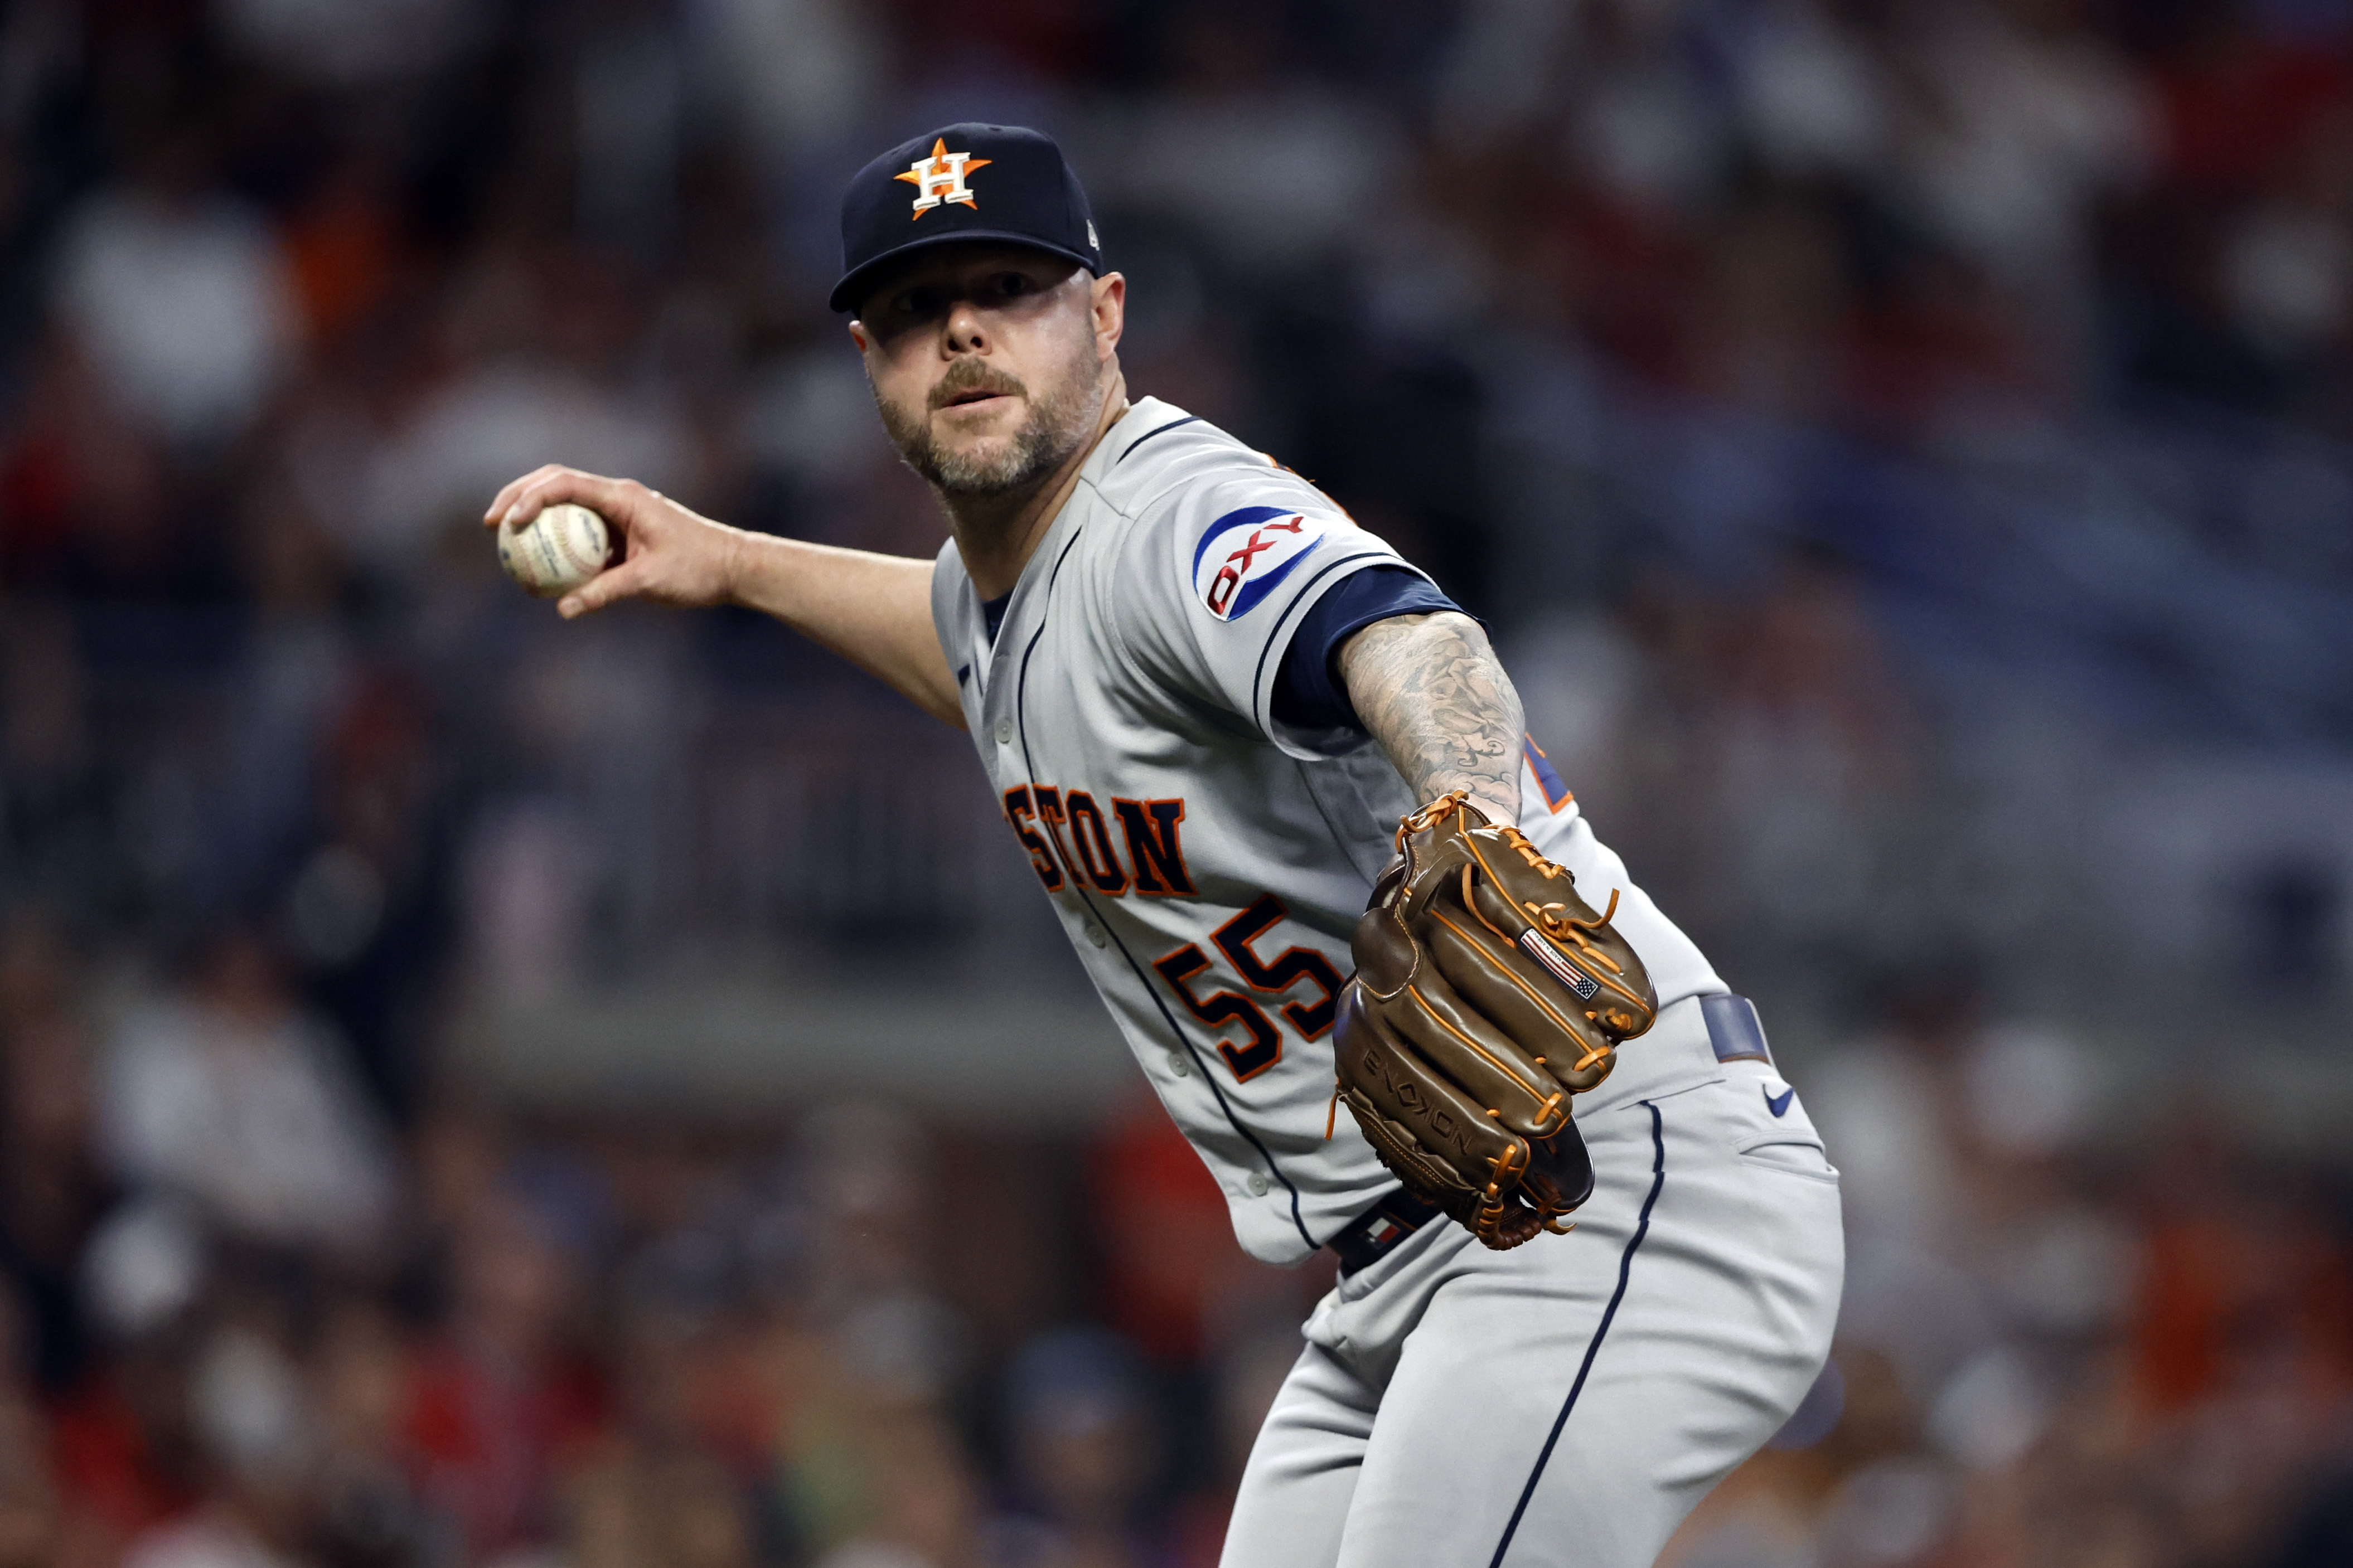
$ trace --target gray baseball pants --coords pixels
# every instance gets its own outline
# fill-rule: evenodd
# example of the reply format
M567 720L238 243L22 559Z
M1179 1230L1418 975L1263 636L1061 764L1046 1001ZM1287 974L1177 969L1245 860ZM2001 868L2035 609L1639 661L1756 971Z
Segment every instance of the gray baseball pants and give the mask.
M1543 1235L1512 1252L1489 1252L1458 1225L1437 1218L1327 1294L1306 1323L1307 1347L1283 1384L1248 1460L1220 1568L1647 1568L1696 1501L1776 1431L1810 1388L1830 1350L1844 1268L1838 1179L1800 1103L1766 1061L1716 1061L1696 999L1668 1007L1650 1033L1626 1045L1610 1079L1578 1103L1576 1119L1596 1166L1597 1188L1567 1237Z

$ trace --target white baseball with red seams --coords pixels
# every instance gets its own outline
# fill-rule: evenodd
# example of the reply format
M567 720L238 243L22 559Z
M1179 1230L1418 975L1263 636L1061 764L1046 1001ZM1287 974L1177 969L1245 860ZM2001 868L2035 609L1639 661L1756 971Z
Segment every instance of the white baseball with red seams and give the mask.
M502 521L496 534L501 565L511 578L538 597L558 597L586 584L606 568L611 553L612 535L604 519L591 509L570 501L545 506L533 517L519 525Z
M1326 1136L1335 1078L1332 1031L1356 923L1414 799L1383 751L1358 731L1294 733L1273 718L1273 694L1290 638L1316 601L1357 569L1406 563L1306 481L1182 409L1145 397L1108 430L1021 574L996 632L951 541L933 575L933 614L966 721L1008 822L1148 1079L1218 1182L1244 1248L1270 1263L1300 1263L1398 1188L1348 1117ZM1794 1410L1827 1354L1841 1272L1836 1180L1811 1127L1764 1059L1717 1061L1700 1000L1728 990L1697 948L1635 885L1532 748L1523 758L1520 826L1598 909L1616 898L1613 923L1645 963L1661 1005L1659 1025L1622 1048L1614 1076L1577 1105L1602 1184L1577 1230L1494 1254L1440 1219L1342 1284L1309 1324L1310 1342L1254 1452L1226 1549L1225 1568L1352 1568L1460 1562L1645 1568L1683 1512ZM1553 1470L1556 1449L1594 1458Z

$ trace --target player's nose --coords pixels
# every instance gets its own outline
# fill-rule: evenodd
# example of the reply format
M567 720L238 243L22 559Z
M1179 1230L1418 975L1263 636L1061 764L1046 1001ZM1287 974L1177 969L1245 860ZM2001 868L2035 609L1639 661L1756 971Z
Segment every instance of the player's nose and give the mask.
M969 300L958 300L948 310L944 326L944 348L950 353L985 352L987 345L987 336L981 313Z

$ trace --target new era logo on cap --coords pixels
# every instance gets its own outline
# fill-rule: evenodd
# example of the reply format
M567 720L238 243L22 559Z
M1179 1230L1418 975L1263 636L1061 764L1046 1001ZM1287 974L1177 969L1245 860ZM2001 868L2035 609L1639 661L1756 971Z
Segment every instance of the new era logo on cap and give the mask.
M1034 247L1064 257L1096 274L1105 269L1085 195L1054 140L1032 129L965 122L925 132L874 160L855 176L844 195L841 216L844 272L828 302L837 310L853 309L886 264L918 248L955 240L992 240Z

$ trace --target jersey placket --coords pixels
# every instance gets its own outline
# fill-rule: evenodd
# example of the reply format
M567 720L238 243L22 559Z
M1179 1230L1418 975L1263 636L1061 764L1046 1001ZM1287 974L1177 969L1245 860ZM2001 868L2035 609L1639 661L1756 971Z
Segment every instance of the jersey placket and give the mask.
M1130 980L1148 1000L1171 1044L1170 1056L1187 1065L1176 1077L1208 1092L1225 1123L1256 1152L1259 1171L1247 1184L1251 1200L1262 1200L1279 1185L1287 1203L1289 1222L1311 1253L1321 1244L1305 1225L1299 1190L1213 1076L1210 1060L1153 983L1147 965L1138 958L1092 890L1064 834L1040 823L1063 885L1049 893L1060 905L1066 895L1080 916L1080 938L1092 947L1116 954ZM1039 778L1027 710L1028 685L1033 660L1049 630L1056 588L1084 531L1067 510L1054 531L1070 531L1059 541L1050 532L1032 563L1050 556L1053 563L1030 603L1026 579L1008 605L997 637L997 656L1020 650L1003 674L1010 676L1011 690L996 688L1005 703L992 721L991 735L1005 761L990 773L997 779L1000 799L1017 788L1038 792ZM1082 483L1071 506L1081 506L1093 492ZM1161 1093L1187 1092L1162 1086Z

